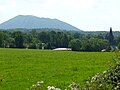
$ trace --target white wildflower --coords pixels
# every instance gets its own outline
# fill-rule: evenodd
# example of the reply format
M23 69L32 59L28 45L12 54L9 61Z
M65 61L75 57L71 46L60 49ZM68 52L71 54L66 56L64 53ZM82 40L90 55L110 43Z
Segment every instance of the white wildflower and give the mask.
M119 86L116 87L119 88Z
M38 81L37 84L38 87L41 87L43 85L44 81Z
M77 86L78 85L74 82L71 82L73 83L68 86L71 87L73 88Z
M35 83L34 85L33 83L32 87L36 87Z
M43 81L38 81L37 84L43 84L45 82Z
M60 88L56 88L53 86L48 86L48 88L47 86L48 90L62 90Z
M118 90L119 88L119 86L117 86L113 89Z
M107 72L108 71L103 71L103 74L106 74Z
M87 84L89 84L89 81L86 81Z
M60 88L56 88L55 90L62 90Z
M102 85L103 84L100 84L100 88Z

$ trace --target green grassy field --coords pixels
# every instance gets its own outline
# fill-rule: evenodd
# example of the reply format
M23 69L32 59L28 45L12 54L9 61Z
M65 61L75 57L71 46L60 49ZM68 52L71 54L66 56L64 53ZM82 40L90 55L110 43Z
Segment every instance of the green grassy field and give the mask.
M107 69L114 63L113 58L115 58L114 53L110 52L82 52L62 51L47 51L35 50L15 49L0 49L0 90L25 90L40 80L43 80L44 82L43 90L47 90L46 86L51 85L56 86L62 89L63 89L69 85L72 81L74 81L82 86L84 86L85 80L87 80L89 76L91 76L99 72L101 72Z

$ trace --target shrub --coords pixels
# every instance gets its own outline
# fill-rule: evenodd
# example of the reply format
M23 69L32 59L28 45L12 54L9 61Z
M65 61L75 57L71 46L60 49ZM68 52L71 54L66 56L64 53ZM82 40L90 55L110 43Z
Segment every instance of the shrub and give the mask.
M102 72L104 73L98 73L87 81L87 86L86 87L91 89L89 90L120 90L120 58L119 57L120 53L119 56L117 52L116 56L117 54L117 59L114 61L116 61L115 66L114 65L111 69L104 71Z

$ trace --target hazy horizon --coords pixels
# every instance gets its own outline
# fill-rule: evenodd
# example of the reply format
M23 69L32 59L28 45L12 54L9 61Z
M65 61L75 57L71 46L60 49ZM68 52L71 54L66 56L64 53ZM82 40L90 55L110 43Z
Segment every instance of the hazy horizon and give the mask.
M18 15L33 15L39 17L49 18L54 19L58 19L65 22L70 24L82 30L87 31L109 31L110 27L114 28L113 29L113 31L120 31L120 25L119 27L120 19L119 21L120 11L120 7L119 5L120 1L118 0L6 0L2 1L2 0L0 2L0 23L2 23Z

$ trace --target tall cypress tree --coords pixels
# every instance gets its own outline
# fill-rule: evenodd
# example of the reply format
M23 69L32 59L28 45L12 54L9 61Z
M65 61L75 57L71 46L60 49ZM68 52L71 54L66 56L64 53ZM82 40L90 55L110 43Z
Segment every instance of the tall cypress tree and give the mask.
M112 27L110 27L110 31L108 35L107 33L106 39L109 41L110 45L115 45L115 41L116 42L114 38L113 32L112 31Z

